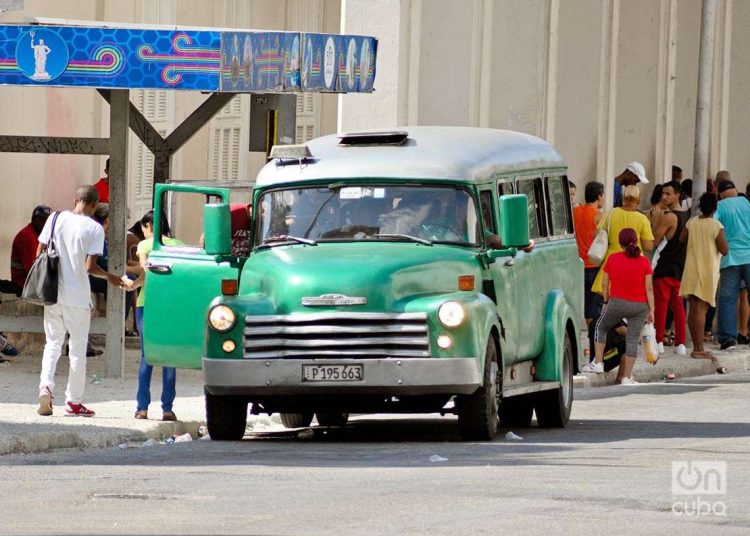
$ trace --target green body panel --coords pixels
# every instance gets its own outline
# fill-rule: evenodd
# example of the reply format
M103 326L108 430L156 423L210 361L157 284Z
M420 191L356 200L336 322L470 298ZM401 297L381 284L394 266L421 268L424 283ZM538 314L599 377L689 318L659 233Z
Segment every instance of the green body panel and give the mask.
M563 292L559 290L554 290L549 293L545 310L544 327L544 350L535 365L536 373L535 379L545 381L561 381L561 359L568 322L573 325L573 332L578 333L578 325ZM575 350L579 346L575 338L571 342Z
M205 251L208 255L230 255L232 251L231 218L230 209L228 204L204 204Z
M170 269L162 273L146 270L146 303L144 307L144 353L148 362L153 365L187 368L201 368L207 308L212 299L221 293L221 280L225 278L237 278L241 267L234 258L207 254L202 250L183 254L169 249L164 250L159 240L155 240L154 248L149 257L149 262L169 265ZM229 198L229 190L220 188L201 188L189 186L158 184L156 188L156 202L153 227L158 230L162 216L162 205L159 201L165 192L174 191L209 194L219 196L226 202Z

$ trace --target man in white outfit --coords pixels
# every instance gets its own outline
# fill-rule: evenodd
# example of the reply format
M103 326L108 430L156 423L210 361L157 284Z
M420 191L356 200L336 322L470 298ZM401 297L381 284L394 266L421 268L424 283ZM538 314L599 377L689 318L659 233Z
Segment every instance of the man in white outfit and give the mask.
M66 392L66 414L73 416L93 416L94 412L82 405L86 376L86 351L89 332L91 301L88 275L107 279L113 285L123 287L120 277L108 273L96 264L97 257L102 254L105 237L103 227L90 217L95 212L99 196L97 190L91 186L82 186L76 191L75 208L71 211L60 212L56 220L54 232L54 243L59 256L58 281L58 298L56 304L44 307L44 326L46 337L39 388L39 415L52 416L52 406L55 371L66 333L69 333L69 351L70 367ZM39 237L38 255L44 250L49 242L53 218L49 217Z

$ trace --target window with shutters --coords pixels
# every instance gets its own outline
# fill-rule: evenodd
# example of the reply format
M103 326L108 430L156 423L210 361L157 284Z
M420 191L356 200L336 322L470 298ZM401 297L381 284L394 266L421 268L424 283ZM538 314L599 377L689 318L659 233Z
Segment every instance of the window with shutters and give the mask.
M211 132L209 142L209 178L216 180L237 180L244 177L244 161L247 150L247 130L244 124L248 113L244 113L247 100L244 95L237 95L214 117L211 123Z
M152 207L154 168L154 155L136 135L131 135L130 158L131 180L134 187L133 217L139 217ZM174 121L174 94L166 91L148 90L132 91L132 102L144 116L159 133L163 137L172 130Z

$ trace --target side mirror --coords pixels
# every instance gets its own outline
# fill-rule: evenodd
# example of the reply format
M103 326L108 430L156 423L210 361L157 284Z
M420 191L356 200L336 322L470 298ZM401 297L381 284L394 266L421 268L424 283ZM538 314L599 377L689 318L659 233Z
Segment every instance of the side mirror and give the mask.
M231 218L229 204L208 204L204 205L204 226L205 248L206 254L213 255L230 255L232 251L231 228Z
M529 226L528 203L526 194L500 195L500 213L501 217L500 226L500 235L503 246L507 248L524 248L528 246L530 241L529 236Z

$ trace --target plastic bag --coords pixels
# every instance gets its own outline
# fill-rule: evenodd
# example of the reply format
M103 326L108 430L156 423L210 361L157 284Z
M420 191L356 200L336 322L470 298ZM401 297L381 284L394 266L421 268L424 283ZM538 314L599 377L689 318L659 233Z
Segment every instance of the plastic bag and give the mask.
M643 348L645 358L647 362L653 365L658 361L658 353L655 329L652 323L646 322L641 330L640 337L641 344Z

